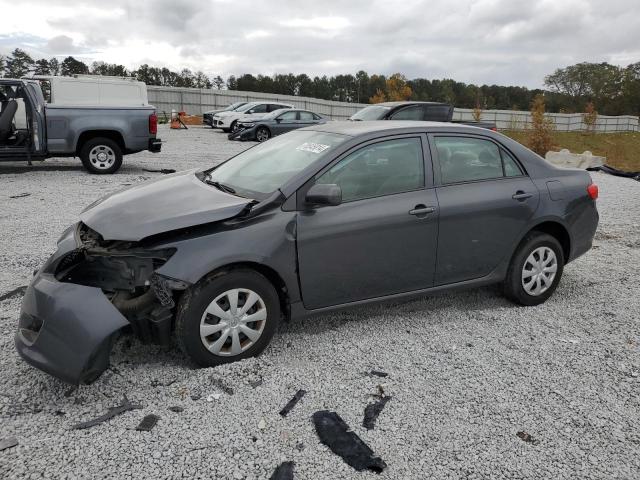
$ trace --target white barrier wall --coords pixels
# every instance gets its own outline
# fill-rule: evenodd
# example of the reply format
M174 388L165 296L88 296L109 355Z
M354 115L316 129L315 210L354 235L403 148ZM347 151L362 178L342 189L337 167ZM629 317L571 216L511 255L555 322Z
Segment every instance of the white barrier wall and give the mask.
M240 101L278 101L287 103L322 114L336 120L345 120L367 104L362 104L330 101L315 98L230 90L196 89L188 88L147 86L149 103L157 108L159 115L163 112L170 113L172 109L198 115L208 110L221 109L232 103ZM499 129L523 130L532 124L530 112L524 111L496 110L487 110L482 112L482 119L496 124ZM639 131L639 118L635 116L605 116L599 115L595 129L599 132L618 132ZM581 113L567 114L549 113L548 117L554 121L557 131L582 131L586 129ZM453 120L473 121L473 109L455 108Z

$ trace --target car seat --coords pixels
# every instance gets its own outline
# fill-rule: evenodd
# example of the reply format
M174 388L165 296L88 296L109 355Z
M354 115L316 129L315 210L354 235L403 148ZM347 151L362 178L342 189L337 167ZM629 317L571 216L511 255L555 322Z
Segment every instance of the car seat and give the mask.
M6 143L9 138L13 136L14 132L14 127L13 122L18 106L17 102L13 99L8 101L3 109L0 113L0 143Z

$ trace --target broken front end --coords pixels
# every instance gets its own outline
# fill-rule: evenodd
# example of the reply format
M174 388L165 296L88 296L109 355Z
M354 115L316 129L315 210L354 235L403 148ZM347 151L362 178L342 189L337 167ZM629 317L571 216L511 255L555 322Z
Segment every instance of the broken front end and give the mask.
M104 241L99 234L80 222L67 230L58 242L58 249L35 275L25 294L15 340L17 350L27 362L48 373L74 384L93 382L108 366L111 347L117 334L127 326L146 343L169 344L175 305L175 294L189 286L184 282L161 276L155 272L175 253L175 249L153 249L139 242Z

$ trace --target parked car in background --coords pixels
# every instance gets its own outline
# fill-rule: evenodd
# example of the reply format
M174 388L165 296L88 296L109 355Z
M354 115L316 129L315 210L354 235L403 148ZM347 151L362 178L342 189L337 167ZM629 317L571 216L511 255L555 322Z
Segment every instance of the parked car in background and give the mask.
M357 121L382 120L400 120L423 121L448 122L479 127L497 131L496 124L488 122L460 121L452 121L454 109L452 105L446 103L434 102L402 101L398 102L388 102L376 104L365 107L350 117L350 120Z
M211 366L255 356L267 346L282 319L288 320L375 302L399 300L447 290L501 283L506 296L519 305L537 305L546 301L558 286L565 265L590 250L598 222L597 189L587 171L556 168L512 139L492 131L448 123L406 122L331 122L293 131L252 147L221 164L203 171L186 171L135 186L100 199L80 214L79 222L62 233L55 252L35 274L24 296L15 341L18 352L28 363L72 383L93 380L107 368L113 338L121 329L128 328L145 340L170 345L171 336L198 365Z
M266 114L284 108L294 108L289 104L262 102L250 102L240 107L234 111L219 112L213 116L213 128L220 128L225 132L234 131L237 127L239 121L246 121L260 118Z
M240 121L236 130L229 134L228 138L232 140L256 140L259 142L263 142L274 136L308 126L326 123L327 119L315 113L306 110L288 109L280 109L267 114L261 118L256 120Z
M213 122L213 116L218 113L225 111L234 111L243 106L247 104L247 102L235 102L223 109L211 110L203 113L203 123L210 126L214 129Z
M121 166L124 155L147 150L158 153L161 149L161 140L157 138L157 117L155 107L147 104L147 96L145 83L119 79L97 77L92 79L67 77L61 80L57 77L48 77L52 103L46 103L39 81L30 79L0 79L0 161L33 160L43 160L49 157L80 157L83 165L90 173L109 174L116 172Z

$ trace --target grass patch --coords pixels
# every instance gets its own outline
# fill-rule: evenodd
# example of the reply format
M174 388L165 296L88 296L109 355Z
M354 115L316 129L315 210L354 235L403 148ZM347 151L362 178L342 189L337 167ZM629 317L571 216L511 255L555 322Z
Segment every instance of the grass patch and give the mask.
M603 156L607 158L606 164L624 171L640 171L640 133L632 132L616 133L589 134L582 132L552 132L553 144L553 150L567 149L573 153L582 153L587 150L598 156ZM527 146L529 132L523 131L503 131L502 133Z

